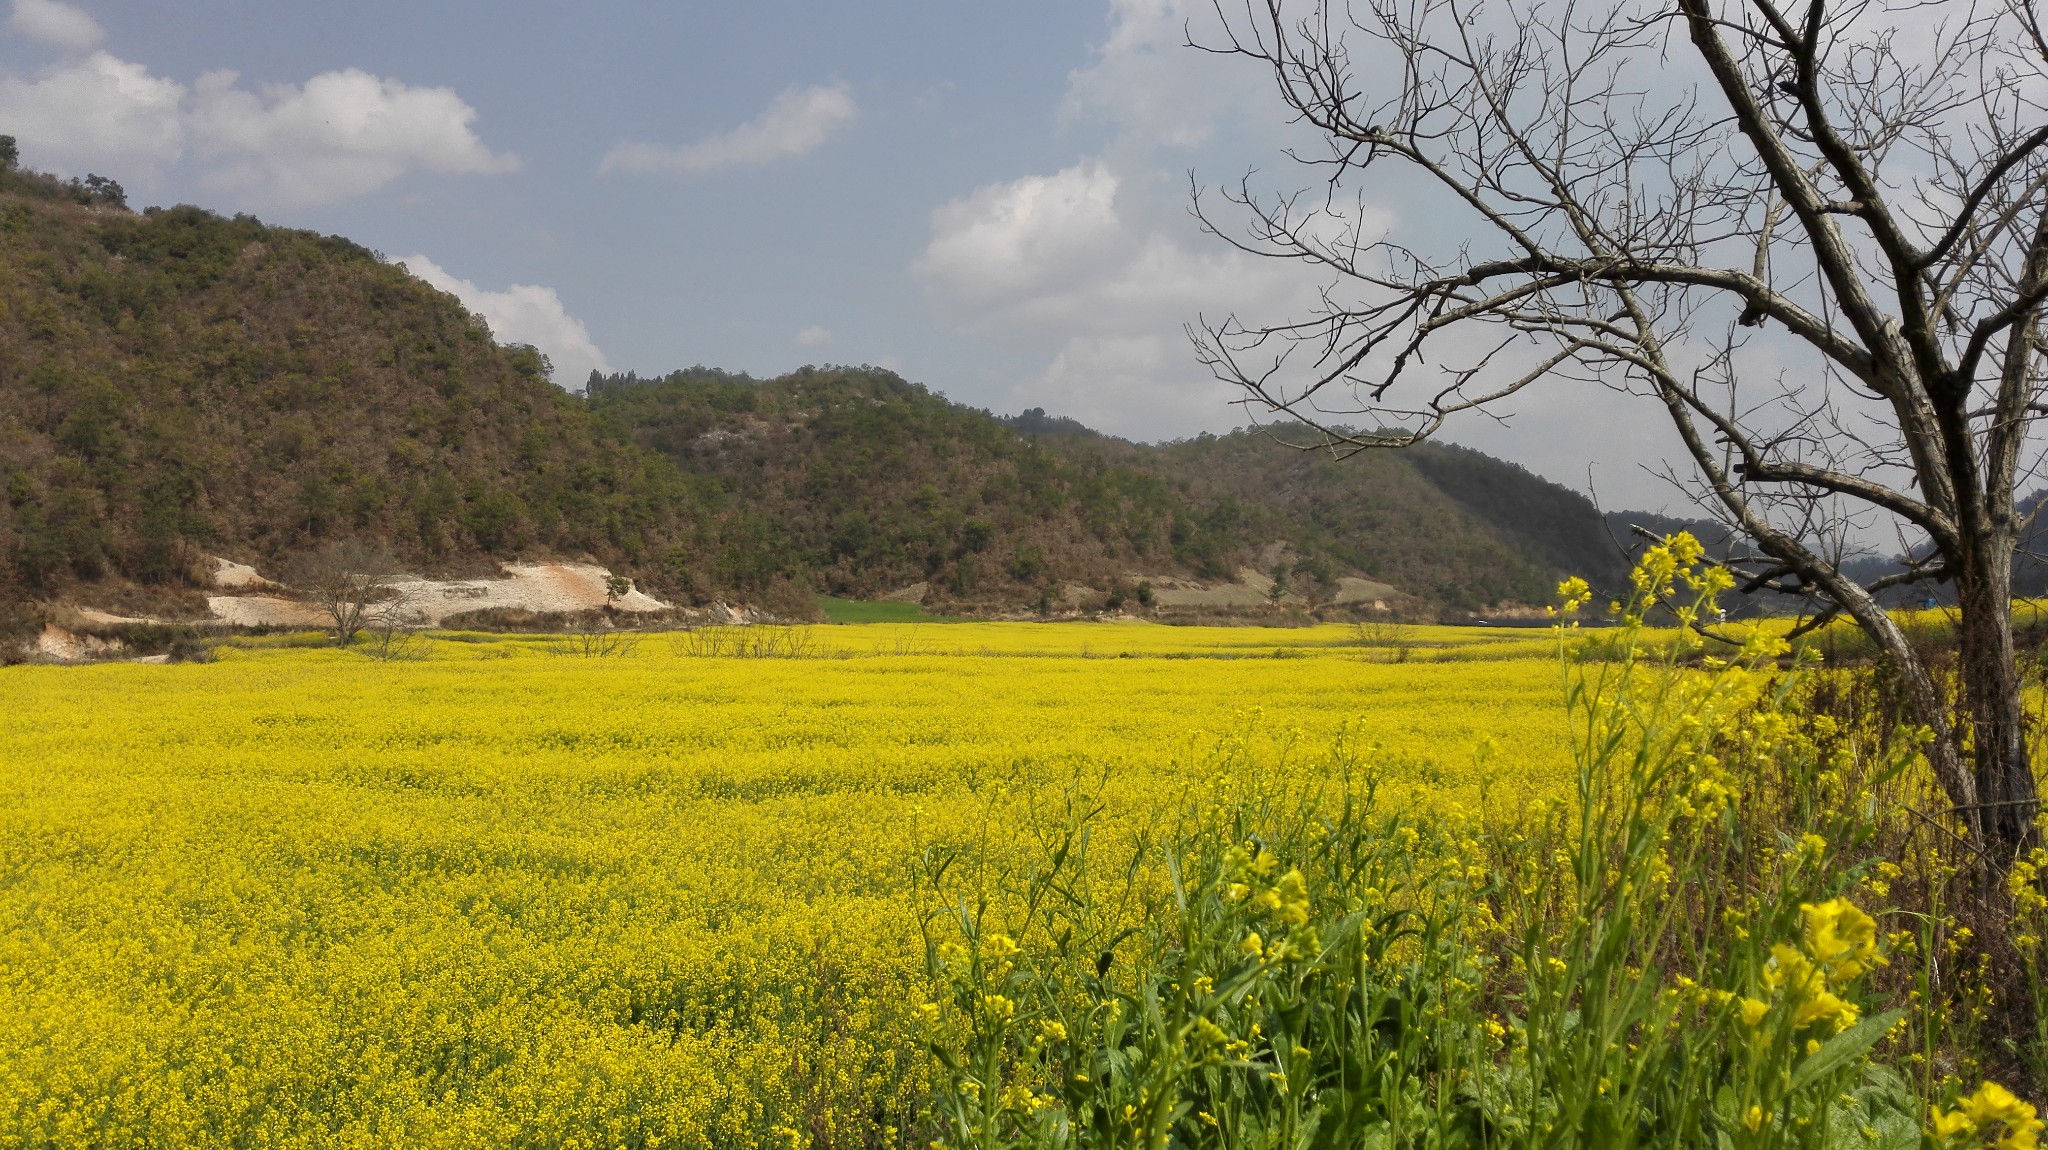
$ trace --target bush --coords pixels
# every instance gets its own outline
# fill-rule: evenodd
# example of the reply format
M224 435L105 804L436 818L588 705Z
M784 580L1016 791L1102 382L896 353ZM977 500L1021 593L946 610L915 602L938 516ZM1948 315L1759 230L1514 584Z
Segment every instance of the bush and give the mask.
M758 595L758 605L762 611L775 620L787 623L805 623L822 622L825 618L814 591L802 583L778 577L770 582Z
M814 657L820 653L815 631L808 627L761 625L721 625L695 628L673 634L670 639L671 651L680 657L723 658L776 658L797 659Z
M519 608L492 607L460 612L443 617L438 625L445 630L502 633L553 633L565 630L580 622L573 615L562 612L534 612Z

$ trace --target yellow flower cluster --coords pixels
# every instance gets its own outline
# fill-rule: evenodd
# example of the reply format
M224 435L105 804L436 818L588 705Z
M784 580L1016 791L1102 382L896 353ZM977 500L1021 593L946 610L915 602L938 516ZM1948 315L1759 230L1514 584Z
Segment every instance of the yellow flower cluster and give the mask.
M1931 1109L1929 1131L1937 1144L1946 1147L1987 1147L1991 1150L2037 1150L2044 1123L2036 1115L2035 1107L2019 1099L2004 1087L1988 1081L1981 1084L1978 1090L1952 1110Z
M2036 848L2015 863L2007 879L2008 892L2012 900L2014 916L2014 942L2017 949L2030 961L2036 959L2042 947L2042 932L2048 925L2048 891L2044 891L2043 876L2048 873L2048 849Z
M1764 973L1765 985L1789 1006L1794 1030L1816 1027L1830 1033L1853 1025L1861 1014L1855 1003L1838 995L1833 987L1852 980L1884 961L1877 944L1875 921L1847 899L1839 897L1820 904L1801 904L1803 948L1784 943L1774 945ZM1774 1003L1747 996L1738 1003L1744 1023L1753 1028L1762 1025Z
M1557 589L1557 597L1560 601L1553 614L1568 616L1574 615L1584 607L1592 599L1592 591L1586 580L1578 576L1572 576L1560 583Z
M1226 853L1223 896L1227 901L1249 900L1249 905L1269 918L1276 928L1287 928L1284 936L1268 940L1256 931L1248 931L1240 943L1240 953L1274 963L1307 957L1319 946L1319 940L1307 926L1312 913L1305 877L1299 869L1291 869L1267 885L1263 882L1277 867L1277 859L1269 852L1253 852L1251 844L1232 848Z
M1702 565L1705 549L1692 534L1681 532L1647 548L1630 574L1636 591L1632 601L1637 614L1653 605L1669 605L1685 627L1693 624L1702 605L1711 605L1715 596L1735 586L1732 574L1723 566Z
M1836 980L1853 980L1873 967L1886 963L1876 941L1876 921L1846 898L1838 897L1823 903L1800 905L1806 952Z

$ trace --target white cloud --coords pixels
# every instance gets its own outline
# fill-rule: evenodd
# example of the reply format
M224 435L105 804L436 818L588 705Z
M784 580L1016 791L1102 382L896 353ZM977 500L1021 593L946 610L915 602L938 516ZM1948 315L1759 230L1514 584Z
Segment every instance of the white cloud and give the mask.
M912 270L930 288L933 305L970 328L1064 334L1081 330L1109 334L1164 325L1173 329L1201 314L1257 306L1287 293L1297 278L1278 262L1257 259L1218 243L1195 248L1159 225L1142 196L1129 212L1119 205L1121 180L1097 161L1043 177L1032 176L985 188L933 212L932 239Z
M766 163L811 152L857 116L857 109L850 90L844 84L790 89L780 94L760 116L729 131L678 149L643 143L625 143L614 148L601 160L600 171L675 171L699 173Z
M1148 438L1181 437L1218 426L1217 413L1227 412L1234 394L1192 361L1186 340L1177 333L1073 337L1067 341L1043 372L1013 387L1010 403L1016 409L1037 405L1103 430Z
M150 178L182 155L185 130L181 109L186 93L181 84L154 76L141 66L101 52L51 68L34 80L0 75L0 121L17 137L29 163L70 173L92 168L122 178Z
M471 129L477 112L449 88L411 86L353 68L314 76L304 86L266 85L260 94L236 88L233 72L212 72L198 78L190 121L199 151L220 163L209 176L216 185L253 192L263 199L298 204L330 203L375 191L414 169L452 175L504 173L519 167L517 156L493 154Z
M1207 184L1255 169L1254 188L1311 189L1300 204L1321 204L1324 173L1295 166L1282 153L1291 143L1317 153L1314 129L1286 121L1268 69L1255 62L1190 51L1184 41L1220 42L1211 0L1102 0L1107 31L1083 66L1071 73L1059 115L1084 159L1051 176L1032 175L982 189L934 211L929 243L912 268L924 280L933 313L961 330L1010 345L1028 366L1008 382L1012 407L1041 405L1114 432L1146 438L1283 418L1228 406L1239 394L1210 380L1179 331L1180 322L1237 312L1253 323L1277 323L1318 313L1314 288L1337 277L1237 253L1187 224L1186 184L1171 177L1193 166ZM1684 459L1662 406L1579 381L1553 377L1496 408L1501 421L1476 416L1451 423L1446 438L1521 462L1560 483L1584 486L1593 459L1597 492L1608 506L1677 506L1672 489L1649 473L1667 458ZM1462 215L1418 198L1396 237L1438 254L1455 252L1465 233ZM1902 27L1896 46L1918 62L1932 59L1933 24L1956 18L1943 5L1923 5L1904 13L1873 6L1872 20ZM1348 225L1368 240L1390 232L1392 215L1368 205L1361 217L1315 220L1315 236L1332 245ZM1484 354L1483 331L1453 333L1408 384L1425 389L1447 353ZM1698 77L1654 56L1644 59L1667 97ZM1384 197L1396 188L1378 175L1334 191ZM1380 62L1362 54L1354 61L1367 85L1383 88L1399 78L1373 72ZM1334 418L1345 419L1351 392L1333 387L1327 401ZM1245 217L1212 200L1225 222ZM1299 362L1284 376L1300 384Z
M456 295L469 310L484 317L499 342L532 344L546 354L554 366L554 380L565 386L580 389L593 369L608 374L612 369L605 355L593 342L584 324L568 314L554 289L536 285L513 284L501 291L485 290L472 281L456 277L425 256L416 254L399 261L416 277L441 290Z
M1257 106L1257 98L1266 93L1264 78L1242 61L1195 52L1186 46L1191 35L1198 41L1216 39L1215 10L1209 0L1109 0L1111 28L1090 66L1071 73L1062 111L1068 119L1097 118L1107 123L1118 138L1112 148L1144 151L1163 146L1184 148L1208 142L1220 120L1247 106Z
M10 24L14 31L35 41L74 51L83 51L93 48L105 38L105 32L90 15L77 7L54 0L14 0Z
M984 187L933 211L930 242L912 267L935 311L962 330L1051 351L1048 365L1013 385L1009 402L1018 407L1041 405L1115 433L1152 438L1238 422L1225 404L1231 398L1195 360L1182 325L1237 309L1265 313L1309 306L1312 284L1289 266L1169 230L1167 220L1186 221L1183 213L1170 212L1098 158L1056 172Z
M795 338L796 343L802 347L813 348L822 346L830 342L833 337L831 330L819 325L811 325L798 332Z
M1128 241L1115 207L1120 180L1101 163L1085 163L1045 176L1030 176L981 188L965 198L943 204L931 214L931 241L912 272L938 290L937 297L984 307L993 302L1014 301L1052 290L1091 270Z
M929 242L912 266L933 311L955 328L1010 345L1045 366L1012 382L1011 403L1067 412L1115 433L1150 439L1246 422L1194 355L1183 329L1207 316L1288 317L1313 306L1320 278L1302 266L1248 255L1202 232L1188 216L1184 173L1190 153L1213 156L1226 132L1269 113L1270 96L1257 69L1186 48L1187 38L1214 40L1216 13L1209 0L1107 0L1108 30L1085 66L1071 73L1059 113L1069 126L1097 133L1084 158L1049 175L1029 175L984 187L933 210ZM1262 153L1272 145L1271 124L1262 122L1255 133ZM1375 234L1387 221L1373 216L1361 222Z
M205 73L191 89L134 63L99 51L51 65L32 78L0 72L0 123L19 139L27 163L71 175L89 169L148 184L173 165L196 158L203 180L258 204L308 205L334 202L377 190L415 169L445 174L500 173L518 168L517 157L492 153L472 130L477 112L450 89L412 86L352 69L316 75L302 86L272 85L255 92L236 87L234 72Z

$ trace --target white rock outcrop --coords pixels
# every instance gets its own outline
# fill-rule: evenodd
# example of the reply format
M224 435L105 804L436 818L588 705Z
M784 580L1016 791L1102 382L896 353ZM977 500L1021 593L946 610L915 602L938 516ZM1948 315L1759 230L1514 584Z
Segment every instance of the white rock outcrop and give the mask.
M409 621L431 627L459 613L492 608L545 613L573 613L610 607L635 614L669 610L669 605L633 588L617 598L609 597L611 572L595 563L511 564L500 577L463 580L404 580L393 585L402 598ZM326 625L326 616L312 604L275 595L223 594L208 597L209 611L218 622L236 626L317 627ZM216 559L216 586L255 590L278 587L252 567Z

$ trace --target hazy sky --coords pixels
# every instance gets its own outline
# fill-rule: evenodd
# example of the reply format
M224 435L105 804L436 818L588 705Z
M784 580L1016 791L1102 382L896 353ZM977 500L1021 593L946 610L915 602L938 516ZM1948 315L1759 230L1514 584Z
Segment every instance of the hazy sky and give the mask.
M1289 134L1263 73L1182 47L1184 24L1209 12L1199 0L1042 0L1020 5L902 0L720 3L342 2L0 0L0 132L20 137L24 163L68 175L96 172L122 180L134 205L187 202L353 237L461 297L505 339L539 343L570 387L595 367L655 374L698 363L769 375L806 363L882 364L961 401L1007 413L1038 405L1120 435L1151 441L1249 422L1195 361L1181 327L1201 314L1282 317L1303 308L1315 288L1282 265L1238 255L1200 231L1188 214L1188 179L1300 185L1278 152ZM1586 391L1551 390L1505 425L1470 424L1450 436L1584 489L1590 465L1603 504L1664 506L1671 494L1639 469L1664 451L1666 432L1641 405L1618 414ZM1430 206L1367 187L1391 229L1430 230Z

